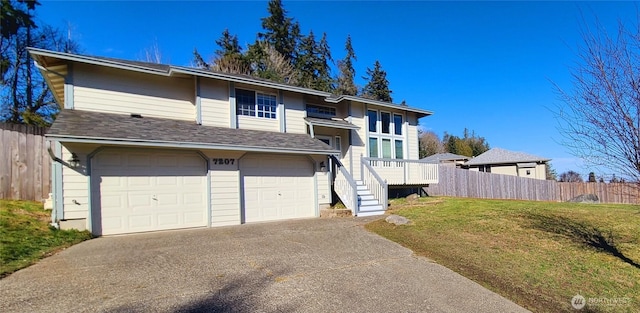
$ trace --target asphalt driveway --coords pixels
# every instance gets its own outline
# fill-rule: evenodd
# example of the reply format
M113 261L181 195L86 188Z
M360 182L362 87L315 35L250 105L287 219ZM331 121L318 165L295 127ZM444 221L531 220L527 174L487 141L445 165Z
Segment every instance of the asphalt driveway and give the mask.
M0 312L510 312L528 312L508 300L457 274L425 258L414 256L411 251L363 229L366 219L311 219L294 221L237 226L221 228L172 231L95 239L75 246L0 280Z

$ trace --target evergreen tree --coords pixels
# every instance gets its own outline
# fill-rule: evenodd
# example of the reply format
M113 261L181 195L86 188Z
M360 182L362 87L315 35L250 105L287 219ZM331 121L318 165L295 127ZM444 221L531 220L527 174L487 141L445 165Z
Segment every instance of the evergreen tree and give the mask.
M346 55L343 59L338 61L339 77L338 75L337 82L336 93L340 95L349 95L354 96L358 94L358 89L354 82L355 74L355 70L353 64L353 60L358 60L353 49L350 34L346 40L345 47Z
M383 71L380 63L377 59L375 63L373 69L367 68L367 77L362 77L369 82L363 87L362 95L363 97L376 100L387 102L392 102L391 92L392 92L389 88L389 83L386 77L386 71Z
M215 41L219 48L215 51L216 57L222 57L230 55L238 55L242 54L242 49L238 42L237 36L230 33L228 29L225 29L222 34L220 38Z
M457 136L449 134L445 132L443 139L443 143L445 152L472 157L477 156L489 150L489 145L485 138L477 136L473 131L469 135L469 130L465 128L463 132L463 137L461 138Z
M221 72L237 74L250 74L250 64L246 56L242 52L242 47L240 46L236 35L232 35L226 28L220 38L215 41L219 48L215 52L216 56L211 67L212 70Z
M318 78L316 84L315 89L329 92L333 92L335 88L333 80L331 74L331 64L333 64L333 60L330 49L327 39L327 34L324 32L319 44L318 49L319 47L318 55L319 57L317 67L318 74Z
M269 0L268 7L269 16L261 19L264 32L258 33L258 38L265 41L284 57L289 62L293 64L294 63L294 56L300 35L300 28L298 23L291 18L287 16L287 12L284 8L281 0Z
M318 54L319 49L313 31L310 31L309 35L303 37L300 42L296 55L296 68L300 74L298 84L299 86L307 88L313 88L318 77L316 72L317 64L319 59Z
M296 67L300 75L298 85L302 87L331 92L333 88L333 82L331 76L329 64L332 60L325 32L320 42L316 42L314 32L310 31L309 35L302 38L299 45L298 51L296 55Z
M198 51L194 48L193 54L194 58L192 62L192 63L194 67L203 69L210 70L210 66L204 59Z

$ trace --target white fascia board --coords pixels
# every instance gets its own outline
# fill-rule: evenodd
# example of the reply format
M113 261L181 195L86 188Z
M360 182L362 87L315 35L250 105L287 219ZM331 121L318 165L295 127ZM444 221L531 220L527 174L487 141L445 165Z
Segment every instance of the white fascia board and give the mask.
M344 95L337 98L325 98L325 101L331 103L338 103L344 100L349 100L374 105L390 108L413 112L423 114L426 116L432 115L433 113L432 111L415 108L386 102L369 99L353 96Z
M117 61L72 54L60 52L56 52L35 48L27 48L30 54L37 56L50 57L76 62L104 66L126 70L135 71L145 73L165 76L169 76L168 72L163 70L150 68L136 65L118 62Z
M305 120L306 125L319 126L324 127L341 129L354 130L359 130L360 128L359 126L352 124L350 125L352 126L346 125L340 125L335 123L310 121Z
M76 137L74 136L45 135L48 139L61 142L82 143L94 144L117 145L126 145L171 148L197 149L214 150L225 150L236 151L257 152L280 153L300 154L335 155L341 154L339 150L324 150L302 149L284 149L263 147L247 146L241 146L214 144L183 142L175 142L148 140L139 140L115 138Z

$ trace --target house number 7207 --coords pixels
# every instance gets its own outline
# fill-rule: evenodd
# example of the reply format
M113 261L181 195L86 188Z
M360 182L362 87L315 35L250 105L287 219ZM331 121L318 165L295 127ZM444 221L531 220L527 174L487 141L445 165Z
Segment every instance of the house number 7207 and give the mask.
M213 160L213 164L218 165L233 165L235 161L235 159L223 158L214 158Z

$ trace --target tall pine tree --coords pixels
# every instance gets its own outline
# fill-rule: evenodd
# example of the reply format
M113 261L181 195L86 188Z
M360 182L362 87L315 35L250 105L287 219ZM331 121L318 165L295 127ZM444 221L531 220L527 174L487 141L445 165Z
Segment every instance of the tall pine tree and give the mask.
M258 33L258 38L266 42L278 52L288 61L294 64L294 55L300 36L300 28L298 23L291 18L287 16L287 12L284 8L281 0L270 0L268 4L268 11L270 16L261 19L264 32Z
M331 74L331 65L333 62L333 60L327 38L326 32L324 32L319 44L318 49L318 55L319 57L317 67L318 76L316 84L315 89L329 92L333 92L335 88L333 80Z
M299 86L307 88L313 88L317 77L316 69L318 60L318 56L317 54L319 49L313 31L310 31L310 33L302 38L296 52L296 68L300 74L298 82Z
M242 53L242 49L238 42L237 36L230 33L228 29L225 29L222 34L220 38L215 41L219 48L215 52L216 56L221 57L229 55L238 55Z
M391 92L392 92L389 88L389 83L386 77L386 71L382 70L380 62L377 59L374 66L374 69L367 68L367 77L362 77L368 82L363 89L362 96L366 98L387 102L392 102Z
M219 48L215 52L216 56L211 67L212 70L228 73L241 74L250 74L250 65L246 56L242 53L242 49L238 42L237 36L232 34L225 28L220 38L216 42Z
M296 54L296 63L298 72L300 73L298 85L302 87L330 92L334 89L330 71L330 63L332 59L325 32L320 42L316 41L313 31L310 31L309 35L302 38L300 42L298 50Z
M346 40L345 47L346 55L343 59L338 61L339 74L337 78L337 82L336 93L339 95L349 95L354 96L358 94L358 89L354 81L355 75L355 71L353 63L357 58L353 49L350 34Z

